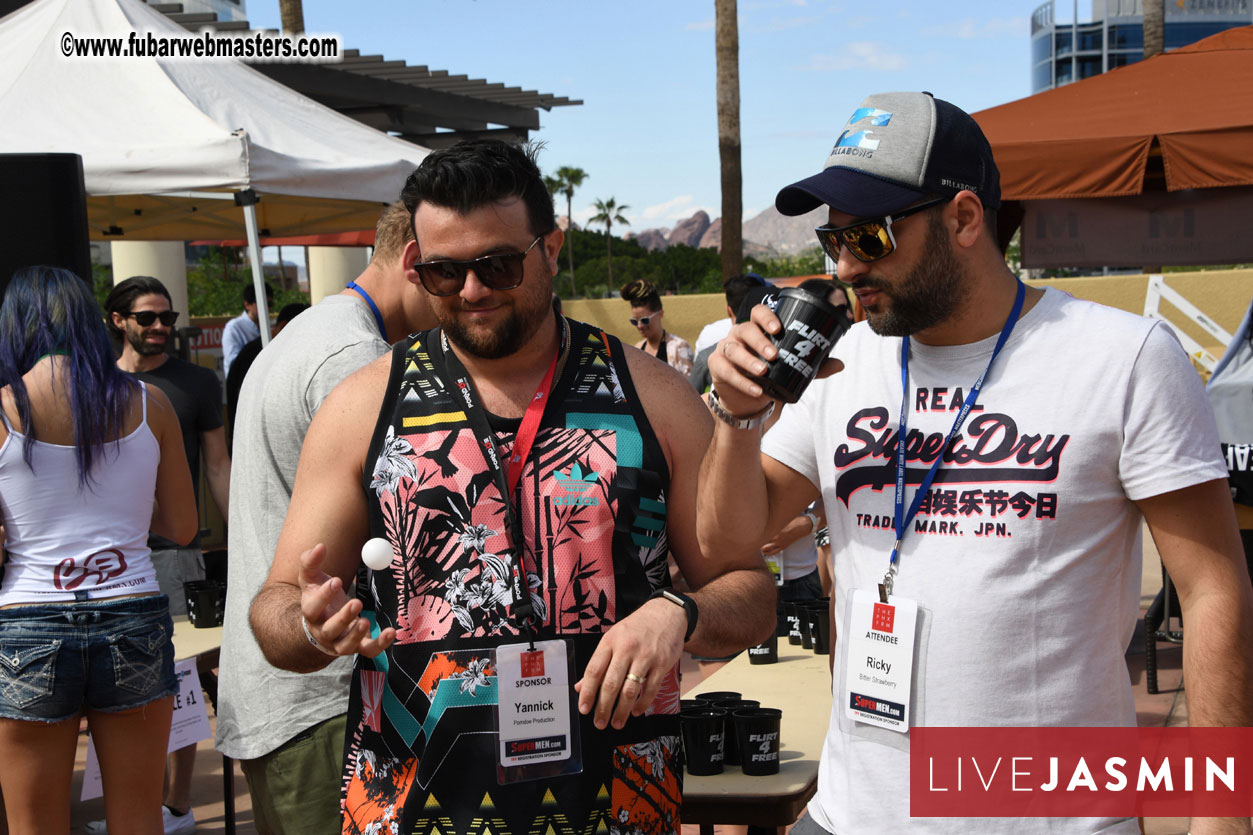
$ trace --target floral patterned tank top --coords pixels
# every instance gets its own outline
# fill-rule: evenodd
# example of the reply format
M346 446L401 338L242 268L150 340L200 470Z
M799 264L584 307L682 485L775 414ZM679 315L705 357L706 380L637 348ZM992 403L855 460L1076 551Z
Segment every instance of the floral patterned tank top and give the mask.
M613 833L678 833L682 767L678 731L679 685L676 667L646 715L630 719L622 731L596 729L588 717L579 717L583 773L498 786L493 708L497 694L492 648L521 639L511 612L504 501L467 420L464 401L451 382L438 329L413 336L395 346L387 394L371 446L366 483L372 535L389 539L395 555L388 569L360 573L356 591L376 631L391 625L399 636L391 648L374 660L358 657L352 680L343 783L343 832L388 835L465 834L527 835ZM518 495L527 583L542 639L563 638L573 644L577 682L604 632L668 584L666 526L668 467L634 390L619 340L585 324L568 320L557 377L522 476ZM489 417L502 458L508 457L519 422Z

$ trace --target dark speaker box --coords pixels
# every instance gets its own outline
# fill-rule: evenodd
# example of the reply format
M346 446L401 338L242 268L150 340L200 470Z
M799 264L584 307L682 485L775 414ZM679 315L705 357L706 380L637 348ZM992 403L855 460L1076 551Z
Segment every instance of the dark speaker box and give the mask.
M85 190L82 160L78 154L0 154L0 185L5 195L0 201L0 229L4 230L0 244L0 298L16 270L33 265L50 265L69 269L89 283L92 279Z

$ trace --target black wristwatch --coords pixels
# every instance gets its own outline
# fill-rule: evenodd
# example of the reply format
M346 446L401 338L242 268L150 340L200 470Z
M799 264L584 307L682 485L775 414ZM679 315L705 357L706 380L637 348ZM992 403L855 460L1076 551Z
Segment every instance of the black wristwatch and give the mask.
M663 598L684 609L687 617L687 628L684 638L684 643L690 640L696 628L699 613L697 603L688 596L668 588L654 590L649 599Z

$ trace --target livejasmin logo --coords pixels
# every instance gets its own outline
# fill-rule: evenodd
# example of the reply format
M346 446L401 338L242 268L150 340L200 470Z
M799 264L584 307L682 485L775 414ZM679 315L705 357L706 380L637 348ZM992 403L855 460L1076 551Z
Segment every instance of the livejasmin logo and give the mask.
M1129 787L1128 772L1135 776L1135 791L1174 791L1177 776L1184 791L1193 791L1197 784L1194 779L1201 766L1193 757L1184 757L1179 761L1164 759L1156 763L1142 757L1137 763L1129 763L1124 757L1108 757L1099 765L1097 774L1109 778L1098 787L1097 777L1083 756L1073 763L1062 763L1060 757L1049 757L1043 764L1032 757L998 757L990 763L973 756L955 759L955 784L951 781L954 775L953 761L945 762L942 757L939 766L942 773L937 777L936 757L929 758L930 791L963 791L963 775L968 782L973 775L985 791L990 791L997 778L1010 781L1010 791L1020 792L1045 791L1124 791ZM1235 759L1227 756L1222 764L1204 757L1204 790L1212 792L1218 780L1229 790L1235 789ZM1039 783L1041 775L1046 775L1047 779Z
M1070 817L1161 816L1245 817L1253 813L1253 728L1019 727L915 727L910 729L910 815L925 817Z

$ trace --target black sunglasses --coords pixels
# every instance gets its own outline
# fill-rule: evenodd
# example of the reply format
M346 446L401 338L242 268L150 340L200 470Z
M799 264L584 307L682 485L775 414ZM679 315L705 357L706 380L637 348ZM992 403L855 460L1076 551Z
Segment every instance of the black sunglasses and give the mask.
M168 310L159 313L152 311L132 311L124 314L124 318L133 317L141 327L147 327L152 325L155 321L159 320L164 327L173 327L179 316L179 312Z
M872 262L890 255L897 247L891 228L892 223L948 201L951 198L937 198L908 208L894 214L871 220L862 220L850 225L839 227L826 225L815 228L815 232L824 251L834 262L839 260L841 246L846 246L853 256L863 262Z
M481 283L493 290L510 290L520 286L525 276L524 261L529 253L545 236L540 234L523 252L490 255L470 260L443 259L417 263L413 265L424 287L431 295L439 297L451 296L461 291L466 279L467 271L472 270Z
M641 325L645 327L649 326L652 319L656 314L653 315L637 318L632 317L628 320L632 326L636 326L637 327Z

